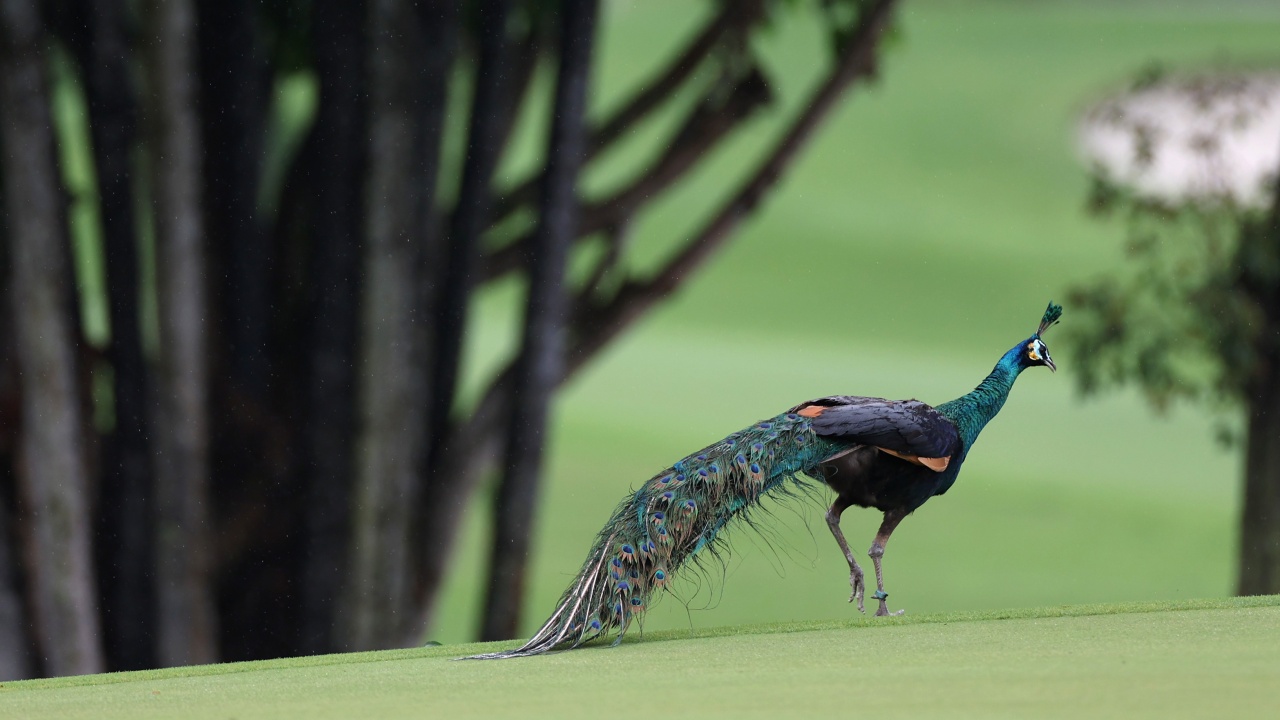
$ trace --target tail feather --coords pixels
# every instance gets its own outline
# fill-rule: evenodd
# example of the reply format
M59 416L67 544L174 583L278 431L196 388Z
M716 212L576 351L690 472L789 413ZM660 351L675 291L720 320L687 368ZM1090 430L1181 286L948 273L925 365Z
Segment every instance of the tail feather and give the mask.
M731 521L741 518L764 497L802 474L807 474L840 448L814 434L809 419L790 412L758 423L681 460L654 476L618 507L600 533L576 579L565 592L551 616L531 639L515 650L472 656L468 659L496 659L531 656L558 649L571 649L616 630L615 644L621 641L632 622L640 619L656 593L666 587L674 573L692 556L718 543L722 529Z

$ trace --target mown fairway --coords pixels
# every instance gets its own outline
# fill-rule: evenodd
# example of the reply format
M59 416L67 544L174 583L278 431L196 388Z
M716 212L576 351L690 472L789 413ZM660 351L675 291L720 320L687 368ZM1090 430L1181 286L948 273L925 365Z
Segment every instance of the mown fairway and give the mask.
M1105 270L1122 258L1124 227L1086 216L1087 179L1072 150L1074 117L1085 104L1157 60L1178 67L1280 62L1280 5L1256 2L1209 6L1167 3L953 3L916 0L903 5L902 36L886 56L879 85L856 93L735 245L688 289L588 369L560 399L522 632L535 630L577 568L596 531L628 489L693 449L808 398L837 392L946 401L972 388L1007 348L1031 333L1048 299L1061 299L1068 284ZM1132 394L1081 403L1073 392L1073 356L1057 339L1072 322L1071 306L1047 339L1061 372L1028 372L974 451L956 487L908 519L894 536L884 563L892 603L913 613L1228 595L1232 584L1238 457L1214 443L1211 422L1189 407L1158 419ZM684 602L669 597L649 615L650 629L849 618L847 569L814 504L780 512L772 549L734 532L735 556L716 592L685 585ZM731 191L730 171L750 164L796 104L822 61L825 44L813 25L789 23L759 45L771 74L793 79L775 111L742 135L636 228L634 259L643 266L697 225L716 199ZM682 0L607 2L599 104L607 107L695 24ZM485 557L482 496L468 526L434 638L452 643L473 639ZM474 335L476 357L492 360L503 352L512 319L501 309L512 288L494 293ZM646 156L655 133L612 155L592 179L603 187ZM879 519L871 512L850 510L843 525L856 551L866 550Z
M1280 597L1161 606L1093 606L1036 611L728 629L688 640L688 633L669 632L618 648L596 648L524 660L493 662L454 662L450 659L481 646L431 648L0 684L0 713L6 720L183 718L190 720L507 717L520 718L678 717L1079 718L1271 718L1280 699Z

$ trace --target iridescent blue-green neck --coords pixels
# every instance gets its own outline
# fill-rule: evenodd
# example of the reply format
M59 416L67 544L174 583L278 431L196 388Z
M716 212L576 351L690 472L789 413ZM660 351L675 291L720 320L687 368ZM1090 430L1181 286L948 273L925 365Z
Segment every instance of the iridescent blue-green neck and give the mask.
M966 450L971 447L984 427L1002 408L1016 379L1025 366L1023 361L1025 341L1006 352L988 376L970 393L935 407L939 412L953 422L959 430Z

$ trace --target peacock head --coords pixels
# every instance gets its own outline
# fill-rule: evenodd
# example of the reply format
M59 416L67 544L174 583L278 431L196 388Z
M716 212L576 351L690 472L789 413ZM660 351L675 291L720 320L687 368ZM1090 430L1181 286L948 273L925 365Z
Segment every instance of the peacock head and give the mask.
M1024 367L1047 366L1052 371L1056 372L1056 365L1052 359L1047 347L1041 338L1042 334L1050 327L1058 322L1062 312L1062 307L1050 301L1037 331L1022 346L1022 355L1021 360Z

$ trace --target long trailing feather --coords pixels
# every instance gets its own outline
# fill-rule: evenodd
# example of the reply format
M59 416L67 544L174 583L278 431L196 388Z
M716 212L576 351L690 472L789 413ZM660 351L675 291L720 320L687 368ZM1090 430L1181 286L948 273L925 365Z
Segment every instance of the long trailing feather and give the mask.
M815 435L808 418L786 413L760 422L679 461L654 476L620 504L597 537L582 568L540 630L521 647L507 651L472 656L466 659L499 659L530 656L577 646L616 631L616 644L688 559L704 551L717 552L723 529L734 520L743 520L765 495L787 493L789 482L809 473L840 447Z

